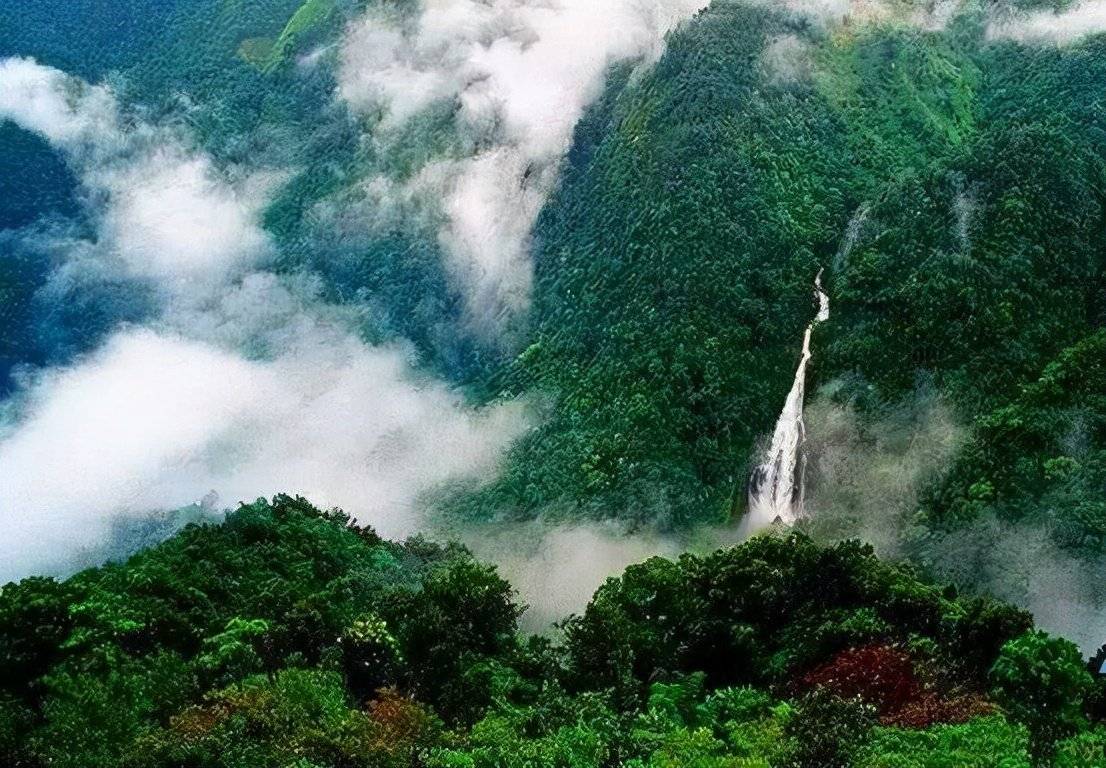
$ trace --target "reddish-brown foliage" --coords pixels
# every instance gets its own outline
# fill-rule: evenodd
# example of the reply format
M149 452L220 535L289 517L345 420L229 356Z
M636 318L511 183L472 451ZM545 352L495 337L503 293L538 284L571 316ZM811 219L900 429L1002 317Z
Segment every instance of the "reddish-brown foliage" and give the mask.
M252 713L260 710L271 703L271 697L268 693L260 691L242 691L228 690L204 704L189 707L177 715L170 717L170 727L185 738L200 739L205 737L230 716L238 712Z
M386 688L378 691L378 698L368 704L368 716L375 725L376 738L382 746L411 745L425 738L428 733L436 729L435 719L423 706L411 699L404 696L394 688Z
M912 658L901 650L886 646L872 645L843 651L829 661L803 676L801 683L803 688L823 687L845 698L859 697L878 708L881 724L923 729L935 723L959 723L994 711L994 706L978 694L963 694L950 697L944 696L918 679Z
M978 694L970 694L947 698L942 698L932 692L927 691L914 700L907 703L904 707L881 718L881 724L910 728L925 728L936 723L963 723L975 717L993 713L997 707Z
M424 706L401 694L392 687L377 691L377 698L369 703L366 710L354 712L345 726L340 744L341 754L359 757L355 760L341 765L370 765L374 768L399 768L413 766L415 753L420 746L435 743L441 730L441 723Z
M919 695L920 687L914 673L914 665L909 655L899 650L886 646L872 645L843 651L827 663L811 671L802 678L804 687L824 687L845 698L859 697L879 708L881 715L897 710Z

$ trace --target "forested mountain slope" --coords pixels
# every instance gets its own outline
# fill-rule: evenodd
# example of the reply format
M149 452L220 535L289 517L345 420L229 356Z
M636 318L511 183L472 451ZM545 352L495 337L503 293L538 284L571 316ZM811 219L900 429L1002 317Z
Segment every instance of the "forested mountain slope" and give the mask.
M803 328L812 316L809 285L822 266L835 314L816 331L815 383L844 382L836 396L871 410L913 395L921 380L934 387L974 435L953 474L925 503L935 523L952 525L992 508L1017 516L1045 514L1039 498L1057 483L1089 488L1101 439L1092 392L1070 393L1068 409L1032 439L1011 423L1023 452L998 458L995 434L1049 366L1066 365L1068 376L1095 388L1093 355L1083 353L1104 321L1104 258L1102 37L1058 48L988 39L985 11L966 6L941 30L925 30L905 20L830 29L773 9L719 2L671 38L665 57L647 76L626 83L618 79L579 130L562 189L539 221L534 339L506 376L508 390L544 387L555 393L554 416L519 448L489 502L535 511L568 499L566 514L622 514L678 524L739 513L753 445L769 430L790 380ZM1098 535L1089 509L1068 535L1093 547ZM1060 443L1080 443L1078 459Z
M1076 646L1033 629L1062 627L1086 652L1106 641L1106 39L1095 2L814 2L807 0L126 0L10 3L0 9L0 762L24 767L409 766L1106 766L1101 678L1089 674ZM645 561L611 580L548 637L523 637L512 586L458 544L397 543L299 497L348 509L390 537L443 529L478 541L500 530L578 533L638 554L740 539L752 473L794 381L819 272L832 309L812 330L801 488L807 519L730 549ZM639 558L572 552L600 574ZM293 494L242 506L219 520L237 500L288 489Z
M765 537L703 557L650 560L605 583L582 615L570 618L554 640L518 635L519 607L508 584L460 547L443 547L418 539L392 544L338 512L321 513L302 500L283 497L240 507L222 525L194 526L125 562L83 572L63 582L37 577L6 586L0 596L0 755L9 766L440 766L961 766L1098 765L1103 759L1102 684L1091 679L1072 644L1032 630L1029 615L1010 607L921 583L906 569L882 563L856 541L823 550L801 536Z
M92 79L111 73L145 119L182 120L203 150L241 170L279 168L284 180L263 212L275 245L268 267L289 276L309 274L318 297L351 308L359 333L369 341L410 340L426 366L466 385L477 400L522 395L547 404L540 429L515 447L494 486L446 506L468 517L619 517L671 526L720 521L743 512L745 480L791 381L815 271L823 267L835 317L816 332L812 387L833 382L838 398L870 412L914 395L920 382L933 387L971 437L952 474L929 493L924 507L935 525L956 524L993 510L1006 515L1044 515L1044 496L1095 487L1099 435L1093 391L1073 402L1015 458L1000 457L987 436L1057 360L1073 362L1103 322L1103 41L1094 35L1057 44L1011 39L995 32L1004 7L963 3L943 15L926 6L890 4L870 13L820 14L816 8L718 1L669 35L664 55L652 67L612 66L605 90L584 115L533 233L533 305L505 341L489 343L465 325L462 293L443 267L443 246L425 217L371 211L374 179L411 180L430 166L462 156L465 138L447 104L431 107L406 124L398 136L366 142L358 136L380 122L332 99L343 73L333 45L360 4L283 2L198 2L130 8L129 47L110 51L66 25L47 30L37 12L8 24L1 52L33 55ZM6 269L6 365L61 363L94 346L122 322L143 322L157 313L150 287L108 274L81 286L50 279L42 266L55 246L41 236L12 236ZM8 124L17 152L4 161L25 164L28 151L46 186L35 194L64 208L71 183L47 151ZM1064 536L1094 549L1102 528L1092 504L1081 504ZM26 223L22 194L4 201L11 222Z

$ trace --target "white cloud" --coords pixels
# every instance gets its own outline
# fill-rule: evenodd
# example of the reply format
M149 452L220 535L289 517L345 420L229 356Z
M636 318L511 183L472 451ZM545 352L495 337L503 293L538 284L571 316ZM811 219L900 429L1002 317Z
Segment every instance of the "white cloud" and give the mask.
M255 261L268 248L268 237L257 223L262 200L260 195L250 197L221 180L206 157L185 154L174 148L159 148L125 169L94 174L112 196L101 233L114 243L120 255L136 274L168 279L220 275L231 268Z
M258 223L266 192L273 180L271 173L233 183L202 153L190 150L170 131L140 122L125 127L115 95L105 85L91 86L83 81L29 59L13 58L0 60L0 118L37 133L66 154L86 187L97 197L105 199L99 243L134 276L154 280L175 291L194 280L217 281L256 262L269 248L268 238Z
M139 330L118 334L89 359L70 368L48 372L23 395L21 424L0 445L0 531L0 583L42 567L64 563L75 551L103 543L113 520L196 503L213 489L225 505L279 492L302 493L320 506L339 505L389 536L406 535L419 528L418 496L446 479L472 473L491 473L501 450L525 427L519 404L504 405L473 413L443 384L414 379L400 349L370 348L335 329L318 325L301 328L283 353L270 360L255 360L173 334Z
M40 134L66 155L97 204L95 242L57 239L56 247L69 255L50 280L68 283L88 275L118 274L149 279L159 286L160 311L143 327L117 330L100 349L66 367L27 374L15 398L3 404L0 443L0 581L69 565L77 554L107 544L116 522L196 503L214 490L224 505L280 492L301 493L321 506L338 505L390 536L410 534L421 525L421 494L454 477L491 475L501 452L528 424L519 402L472 410L446 384L418 376L403 347L370 348L353 335L354 309L325 305L311 276L279 276L250 269L270 246L258 221L274 175L234 179L174 131L126 118L113 93L27 59L0 60L0 117Z
M809 79L813 71L813 57L810 43L794 34L783 34L770 39L761 55L761 65L768 76L775 83L785 84Z
M407 121L436 102L453 104L458 155L433 161L412 179L407 192L438 206L445 220L439 234L455 280L467 291L470 319L489 336L528 307L531 278L529 239L534 222L557 180L558 164L571 143L574 127L591 101L601 93L608 68L615 62L659 56L666 32L707 4L706 0L423 0L414 18L374 9L351 29L343 47L339 94L356 110L379 117L375 138L385 145Z
M118 138L120 133L116 102L109 89L103 86L90 86L55 69L37 64L34 60L21 58L0 59L0 118L14 121L23 128L40 134L48 141L69 151L77 151L84 142Z
M1089 0L1075 5L1061 12L1042 11L996 20L988 26L988 37L995 39L1005 38L1029 42L1052 42L1061 44L1075 41L1087 35L1106 31L1106 0Z

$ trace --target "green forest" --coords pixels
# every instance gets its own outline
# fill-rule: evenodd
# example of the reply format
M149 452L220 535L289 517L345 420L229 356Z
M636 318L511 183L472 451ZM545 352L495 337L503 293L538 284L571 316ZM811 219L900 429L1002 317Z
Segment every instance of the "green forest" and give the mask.
M648 560L605 582L581 614L567 617L551 635L526 636L517 629L521 606L508 582L462 547L418 539L390 542L336 510L321 512L302 499L279 497L239 507L220 525L195 525L122 563L89 569L64 580L37 577L4 587L0 599L0 748L10 766L242 767L423 766L436 768L653 767L938 768L1106 765L1106 679L1091 675L1074 645L1035 629L1027 612L920 580L912 568L882 562L856 540L823 548L801 534L767 535L707 555Z
M510 469L475 509L540 510L568 498L573 516L619 514L678 525L730 516L757 439L769 430L792 376L802 330L812 315L809 286L821 266L836 311L815 337L814 385L836 383L834 398L854 404L862 418L912 395L924 379L974 432L969 445L923 501L929 525L956 527L989 511L1007 518L1047 516L1054 494L1065 497L1064 543L1097 550L1101 427L1099 358L1092 353L1104 316L1104 154L1106 57L1101 36L1067 48L1031 48L1004 41L983 44L984 14L966 10L939 33L898 26L824 32L742 3L717 3L672 38L664 57L646 77L612 89L579 129L562 188L540 221L533 341L503 374L508 392L538 386L557 393L553 415L538 434L516 448ZM808 76L780 81L761 60L765 45L784 36L806 45ZM1063 442L1081 444L1078 457Z
M120 71L119 90L146 115L184 121L200 146L221 162L263 167L283 162L295 168L263 213L276 247L269 268L318 280L319 299L351 307L363 339L411 342L423 368L446 376L479 405L525 395L543 403L541 429L516 445L496 482L471 493L446 493L442 513L464 519L610 518L676 529L740 517L747 472L786 395L810 305L812 276L823 267L835 315L817 330L810 386L853 408L862 425L925 389L934 391L971 438L919 502L926 526L944 531L987 515L1047 522L1065 548L1102 552L1102 378L1092 351L1105 317L1105 41L1094 34L1060 47L989 37L990 4L964 3L941 29L911 24L906 3L882 21L829 28L773 6L719 0L668 36L664 56L645 72L617 64L577 127L557 185L535 226L533 307L512 344L488 346L459 323L461 296L443 270L441 245L419 220L362 229L340 226L319 212L363 203L365 177L411 178L427 160L456 158L460 150L449 109L432 108L409 123L396 143L365 142L366 119L333 100L334 65L305 69L294 58L338 36L364 3L233 0L156 4L128 0L129 46L106 48L80 31L81 13L47 34L49 6L21 18L8 9L0 52L31 52L92 79ZM34 245L20 242L0 266L7 334L0 347L6 364L71 358L98 342L112 327L149 318L151 296L140 287L98 283L60 307L44 307ZM42 176L37 207L65 208L65 170L11 125L3 126L19 151L0 159L13 178L29 155ZM23 190L4 204L15 223L27 204ZM1046 380L1058 374L1080 383L1046 395ZM181 113L181 92L193 106Z
M1106 649L1106 570L1106 22L1070 32L1064 13L1103 13L1096 0L879 0L875 2L592 0L613 13L559 38L547 19L590 7L579 0L38 0L0 4L0 562L38 544L19 526L46 519L68 549L0 587L0 767L49 768L1106 768ZM265 242L255 260L212 287L193 275L165 285L119 266L111 206L158 141L205 171L199 192L223 191ZM134 332L215 349L227 370L165 366L174 393L217 381L231 392L179 417L165 401L164 446L121 439L134 475L114 476L112 419L82 449L104 464L69 468L59 459L86 410L143 376L127 371L94 393L71 393L82 371L104 372L112 339ZM614 530L624 543L661 541L687 553L618 565L584 605L541 630L528 625L522 589L472 543L497 531ZM472 198L537 200L520 249L526 299L493 339L472 320L473 291L458 274L451 227L466 168L519 152L519 172L494 177ZM820 274L832 311L811 329L799 521L742 537L751 482L793 383L805 330L815 317L814 276ZM581 102L561 149L523 152L547 136L515 113L545 81L528 70L497 94L495 59L542 50L542 30L570 49L549 67L586 69L593 36L609 33L628 49L600 56L599 77L563 98L566 115ZM250 489L251 504L207 489L265 476L250 460L263 455L322 474L332 453L354 481L388 468L378 487ZM89 93L111 94L115 131L104 150L85 134L71 147L32 125L54 97L67 117ZM387 350L399 391L332 387L351 376L332 361L367 360ZM5 78L11 62L65 79L60 94L30 88L32 110ZM424 487L423 475L469 450L485 469ZM501 451L478 429L505 408L520 412ZM367 414L387 423L361 453L349 448ZM41 471L41 497L6 492L32 470ZM317 330L334 356L297 357ZM356 74L372 82L368 107L349 95ZM44 413L60 426L52 444L33 431ZM392 368L363 365L358 379L391 381ZM626 6L650 15L645 45ZM683 20L661 30L660 13L680 5ZM277 430L311 412L302 436ZM495 241L495 221L469 239ZM605 551L574 553L601 568ZM109 532L82 539L92 518ZM210 412L226 419L204 433Z

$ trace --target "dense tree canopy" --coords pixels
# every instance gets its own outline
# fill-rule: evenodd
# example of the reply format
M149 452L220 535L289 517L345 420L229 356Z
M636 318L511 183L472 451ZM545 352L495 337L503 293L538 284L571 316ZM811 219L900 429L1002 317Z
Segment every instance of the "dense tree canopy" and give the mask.
M286 174L261 216L273 247L266 267L343 315L367 342L410 341L411 357L482 403L523 395L542 412L491 482L439 498L444 514L478 519L611 517L673 529L740 516L748 472L790 386L817 270L823 269L833 318L815 329L810 389L848 410L864 430L926 383L965 437L919 492L894 551L932 571L950 538L984 520L1034 526L1051 547L1093 564L1106 546L1106 37L1039 46L988 35L990 4L964 3L945 24L917 24L921 4L896 3L884 20L834 26L768 4L721 0L673 33L657 62L612 66L603 92L583 118L532 236L533 306L502 345L478 339L462 321L462 292L448 274L434 215L364 226L370 178L408 182L426 160L455 157L457 104L434 104L391 143L368 140L373 121L336 98L335 58L307 66L368 3L357 0L124 0L116 11L128 28L104 22L102 3L48 1L0 6L0 56L27 55L117 89L125 119L176 128L221 167ZM163 544L63 580L31 577L0 591L0 763L18 768L340 767L923 768L1106 765L1106 690L1069 643L1035 631L1025 611L935 584L908 565L885 562L854 539L824 547L801 534L768 536L706 555L644 561L603 585L585 609L546 638L519 634L520 606L508 582L457 544L387 541L338 512L321 512L300 498L281 497L240 507L221 524L191 525ZM60 246L95 239L74 171L41 140L6 124L0 138L0 396L11 391L24 367L62 365L155 310L154 288L128 276L95 271L77 288L52 277ZM960 587L989 587L969 572Z
M983 766L987 755L1003 755L1011 767L1054 758L1058 766L1103 752L1094 701L1102 697L1070 644L1031 630L1028 614L989 600L957 598L954 590L928 585L854 541L824 549L800 535L762 537L706 556L648 560L602 586L586 609L553 637L523 637L516 626L521 609L506 581L461 548L414 539L389 543L337 511L320 512L302 499L280 497L240 507L220 524L192 525L152 550L66 579L29 578L0 591L0 752L6 765L146 768L280 766L636 766Z

